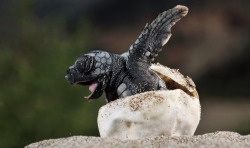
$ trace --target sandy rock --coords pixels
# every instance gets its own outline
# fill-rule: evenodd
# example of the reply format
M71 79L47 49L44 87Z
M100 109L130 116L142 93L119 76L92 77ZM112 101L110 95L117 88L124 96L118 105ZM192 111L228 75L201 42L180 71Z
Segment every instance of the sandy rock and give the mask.
M150 137L134 140L120 140L112 138L89 137L85 136L74 136L66 138L54 139L46 140L28 145L24 148L61 148L65 147L70 148L79 148L77 147L86 148L110 148L114 147L125 148L131 147L138 148L165 148L172 147L170 148L179 147L192 148L196 147L223 148L250 148L250 135L242 136L237 133L231 132L217 132L201 135L190 137L186 136L174 137L164 136L154 137Z

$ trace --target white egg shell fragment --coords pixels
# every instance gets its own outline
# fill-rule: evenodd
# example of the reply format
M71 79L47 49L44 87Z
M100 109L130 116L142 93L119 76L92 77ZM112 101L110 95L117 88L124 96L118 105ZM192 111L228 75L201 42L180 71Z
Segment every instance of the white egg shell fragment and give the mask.
M101 137L111 137L123 140L128 139L136 139L144 137L165 135L176 136L186 135L191 136L193 135L200 121L200 104L198 95L193 82L190 78L186 78L177 71L158 64L151 66L151 69L155 71L166 83L169 90L150 91L116 100L109 103L100 108L98 116L98 126Z

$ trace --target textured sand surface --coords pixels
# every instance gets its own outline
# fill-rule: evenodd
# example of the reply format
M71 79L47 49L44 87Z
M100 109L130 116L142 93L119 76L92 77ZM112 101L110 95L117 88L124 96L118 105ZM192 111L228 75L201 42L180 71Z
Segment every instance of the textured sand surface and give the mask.
M250 135L243 136L233 132L216 132L214 133L210 133L202 135L199 135L191 137L170 137L166 136L154 137L150 137L137 140L127 140L123 141L111 138L90 137L86 136L74 136L66 138L54 139L45 140L40 142L34 143L27 146L24 148L40 148L44 147L49 148L60 148L64 147L71 148L79 148L77 147L86 148L101 148L99 147L110 148L114 147L125 148L129 147L138 148L156 148L160 147L164 148L171 147L171 148L176 147L191 147L189 148L198 147L221 148L225 147L229 147L250 148Z

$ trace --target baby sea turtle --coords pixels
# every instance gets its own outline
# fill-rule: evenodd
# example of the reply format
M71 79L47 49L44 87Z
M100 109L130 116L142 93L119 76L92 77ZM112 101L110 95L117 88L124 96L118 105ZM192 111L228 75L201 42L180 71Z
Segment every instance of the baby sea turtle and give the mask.
M150 67L151 63L158 54L162 49L162 48L167 42L171 36L171 27L183 17L188 13L188 7L178 5L172 9L171 9L160 14L158 16L150 25L146 24L146 25L137 39L134 44L132 44L127 52L121 55L111 53L104 51L92 51L79 57L76 61L74 65L70 66L65 77L71 84L90 85L88 89L92 92L86 99L96 99L100 97L105 90L106 98L107 102L109 102L121 98L148 91L167 89L165 83Z

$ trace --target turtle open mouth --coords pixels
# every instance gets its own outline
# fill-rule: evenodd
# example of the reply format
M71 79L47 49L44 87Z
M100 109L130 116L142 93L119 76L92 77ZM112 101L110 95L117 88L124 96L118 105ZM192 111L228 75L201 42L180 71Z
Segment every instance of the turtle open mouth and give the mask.
M91 76L86 75L78 74L75 69L76 68L71 68L67 71L67 75L65 77L68 81L70 84L85 85L89 85L89 89L91 93L89 96L85 97L86 98L90 100L91 99L96 99L100 97L102 95L106 85L105 84L106 81L105 80L103 75L98 75L100 76L94 75L89 75Z
M92 95L93 97L98 85L98 81L96 80L94 80L94 82L93 80L89 86L89 91L92 93L88 96L83 97L87 99L92 99Z
M85 85L89 85L89 87L90 95L83 97L89 100L91 99L95 99L99 98L102 94L103 92L102 83L97 79L94 80L86 82L79 82L76 84Z

